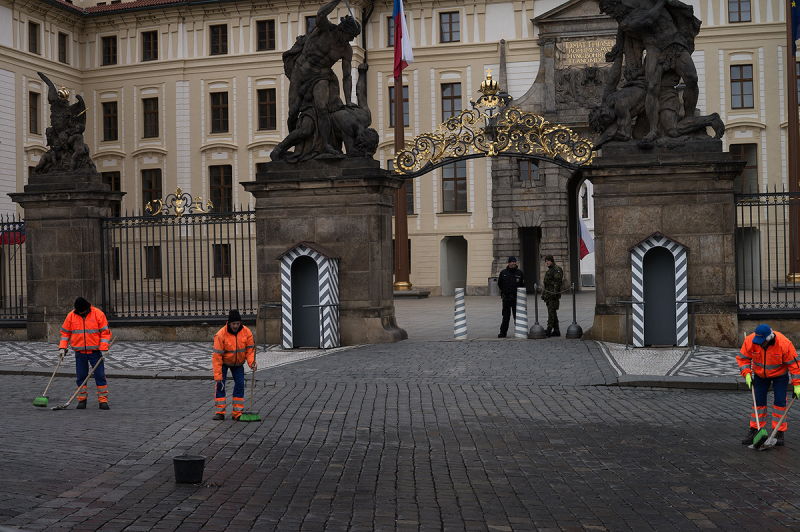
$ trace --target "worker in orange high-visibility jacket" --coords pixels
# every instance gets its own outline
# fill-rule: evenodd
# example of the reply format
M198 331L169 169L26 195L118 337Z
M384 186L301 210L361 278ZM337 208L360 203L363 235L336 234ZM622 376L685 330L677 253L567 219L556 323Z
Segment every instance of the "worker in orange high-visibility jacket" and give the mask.
M76 359L76 376L77 386L81 386L91 369L100 359L103 353L108 351L111 338L111 334L106 317L102 311L94 307L84 297L78 297L75 302L74 309L67 316L61 330L62 335L59 346L62 358L69 346L74 350ZM109 410L108 399L108 389L104 369L104 362L100 362L93 375L95 381L100 409ZM77 409L85 409L87 404L87 387L83 386L79 391Z
M767 419L767 393L771 384L774 392L772 419L772 430L776 428L785 411L788 385L790 380L793 387L793 397L800 397L800 360L791 341L778 331L773 331L766 323L758 326L753 334L747 336L737 357L740 371L748 386L754 391L758 420L753 409L750 409L751 415L749 431L741 443L751 445L759 427L765 428ZM784 446L784 434L787 429L787 424L784 420L776 432L777 445Z
M243 325L238 310L230 310L226 325L217 332L214 338L213 359L213 372L216 385L216 410L213 420L224 420L226 411L225 384L229 369L234 380L232 416L233 420L238 420L244 409L244 363L246 362L252 371L256 371L255 346L252 333L249 328Z

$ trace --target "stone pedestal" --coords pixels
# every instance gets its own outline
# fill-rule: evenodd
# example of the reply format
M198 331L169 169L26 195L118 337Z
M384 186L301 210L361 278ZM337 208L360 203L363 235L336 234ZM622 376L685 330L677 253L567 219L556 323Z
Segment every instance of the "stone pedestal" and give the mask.
M23 192L9 194L13 201L20 204L24 210L26 238L26 268L28 301L27 340L58 341L62 324L68 312L73 310L75 298L82 296L100 308L102 302L101 247L101 218L112 216L112 206L122 198L124 192L111 192L108 185L103 184L100 174L95 172L63 172L31 177Z
M625 343L625 306L616 302L632 298L632 263L629 249L656 231L688 247L687 262L688 298L705 300L696 305L696 339L698 344L729 347L737 345L737 320L734 235L735 223L733 179L741 173L744 162L734 160L730 153L723 153L721 141L709 139L675 147L641 150L628 143L610 143L603 147L602 155L582 171L594 186L596 286L596 306L594 324L588 335L590 339Z
M340 255L339 268L340 329L342 345L369 344L395 342L407 338L407 333L397 326L393 306L392 221L392 197L403 181L381 169L378 162L370 158L312 160L300 163L273 162L266 165L266 171L256 174L256 182L241 183L256 199L256 234L259 302L276 303L281 301L281 283L279 255L300 241L314 242ZM260 332L266 319L266 340L270 343L280 343L281 314L279 308L268 308L261 311L257 328Z

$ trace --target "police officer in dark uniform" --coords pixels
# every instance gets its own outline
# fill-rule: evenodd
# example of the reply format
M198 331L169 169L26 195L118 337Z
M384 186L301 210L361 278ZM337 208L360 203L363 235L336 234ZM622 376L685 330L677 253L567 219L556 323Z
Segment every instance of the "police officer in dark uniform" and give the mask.
M548 318L546 332L547 337L556 336L560 336L559 324L557 314L560 303L561 292L563 280L563 269L555 264L553 255L545 255L545 262L548 268L543 280L543 285L544 291L541 299L546 303L548 311Z
M517 258L511 255L508 259L508 266L499 273L498 284L502 300L502 322L498 338L502 338L506 337L509 325L511 313L513 312L516 321L516 310L517 288L524 287L524 277L523 273L517 266Z

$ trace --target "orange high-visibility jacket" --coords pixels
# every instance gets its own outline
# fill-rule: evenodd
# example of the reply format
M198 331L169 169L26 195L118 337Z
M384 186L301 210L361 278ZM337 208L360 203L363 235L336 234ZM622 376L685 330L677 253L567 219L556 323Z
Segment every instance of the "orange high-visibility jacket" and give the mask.
M58 348L66 348L70 346L76 351L91 351L96 350L105 351L109 349L111 334L106 317L102 311L92 306L87 316L84 318L72 311L67 316L61 330L62 335Z
M760 345L752 343L755 333L748 335L744 342L737 360L743 378L752 371L756 375L762 378L771 378L781 376L788 372L793 386L800 386L800 360L791 341L780 332L774 331L775 337L775 343L765 350Z
M252 334L249 328L243 325L236 335L230 334L227 324L215 334L214 340L213 357L212 355L214 380L222 380L222 365L233 366L240 366L247 362L249 367L253 367L255 352L255 346Z

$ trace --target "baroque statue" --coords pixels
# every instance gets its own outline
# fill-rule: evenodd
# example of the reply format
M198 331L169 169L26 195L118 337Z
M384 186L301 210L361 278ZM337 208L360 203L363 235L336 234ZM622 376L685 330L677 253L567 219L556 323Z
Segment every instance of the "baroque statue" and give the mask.
M38 72L39 77L43 80L48 87L48 99L51 109L50 121L51 126L47 128L45 134L49 149L42 157L33 170L34 176L54 172L73 171L96 172L96 167L89 154L89 150L84 140L83 134L86 127L86 106L82 97L76 93L76 103L69 105L70 91L64 87L57 89L53 83L45 74Z
M594 145L595 150L611 140L620 141L638 140L638 146L645 149L654 147L658 143L672 145L697 137L708 137L707 128L711 126L717 139L724 135L724 125L717 112L707 116L697 116L696 109L699 91L697 71L691 56L701 23L693 14L693 8L679 0L600 0L600 10L618 21L616 43L605 59L613 64L607 78L601 105L590 112L589 123L600 135ZM681 80L684 86L682 96L679 91Z
M365 62L359 66L359 78L356 86L357 103L351 102L352 86L351 67L353 52L350 42L360 34L361 28L357 21L350 15L342 17L338 25L331 23L327 17L337 6L340 0L332 0L320 8L316 16L316 25L308 35L298 36L292 48L283 53L284 70L290 82L287 125L290 134L271 152L271 159L279 161L297 162L317 158L370 157L374 155L379 141L378 133L370 127L371 117L366 98L366 72L368 68ZM342 81L344 103L340 96L340 83L332 68L341 59ZM342 143L347 153L342 152Z

